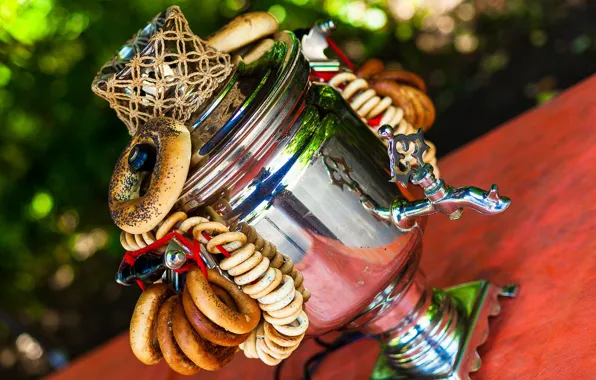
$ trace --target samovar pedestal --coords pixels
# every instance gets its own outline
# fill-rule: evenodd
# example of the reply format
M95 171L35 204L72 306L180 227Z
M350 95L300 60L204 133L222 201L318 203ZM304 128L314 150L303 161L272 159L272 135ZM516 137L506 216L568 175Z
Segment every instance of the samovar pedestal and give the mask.
M382 352L370 377L375 380L396 379L444 379L455 380L470 379L469 374L478 370L482 364L476 349L485 342L489 334L489 317L497 315L501 310L498 297L515 297L519 289L516 285L498 286L487 281L475 281L444 289L430 288L425 285L424 275L419 269L399 292L399 279L388 300L390 304L385 303L385 311L379 311L379 315L367 324L373 328L371 332L380 328L391 319L401 321L380 334ZM407 313L400 319L394 319L403 311ZM408 313L406 309L414 303Z

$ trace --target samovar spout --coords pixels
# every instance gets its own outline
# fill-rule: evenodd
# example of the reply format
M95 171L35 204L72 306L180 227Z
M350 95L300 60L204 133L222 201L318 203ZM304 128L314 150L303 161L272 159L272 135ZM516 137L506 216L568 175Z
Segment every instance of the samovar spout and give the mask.
M496 185L492 185L489 191L470 186L455 188L446 184L443 180L435 177L432 165L423 162L422 156L428 147L425 143L421 132L410 135L393 135L393 129L387 125L379 129L379 134L389 141L389 152L391 167L392 180L405 185L410 182L421 187L424 191L425 198L413 201L397 198L393 201L390 208L376 207L372 205L364 205L382 219L392 221L400 230L408 231L416 226L418 218L438 213L446 214L452 220L458 219L463 213L464 209L470 209L485 215L494 215L502 212L508 208L511 202L509 198L500 196ZM412 163L417 163L418 167L411 167Z

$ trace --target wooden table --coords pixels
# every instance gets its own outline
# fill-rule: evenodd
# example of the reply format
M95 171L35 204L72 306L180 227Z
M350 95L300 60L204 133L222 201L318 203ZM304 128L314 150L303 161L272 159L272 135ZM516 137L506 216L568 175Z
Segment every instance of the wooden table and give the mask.
M507 212L488 218L468 210L459 221L452 222L443 216L431 216L427 228L422 266L431 285L443 287L478 279L488 279L498 284L517 283L521 285L520 298L502 301L503 312L491 322L491 335L480 351L483 361L482 368L471 378L508 380L545 379L596 379L596 162L596 76L562 94L551 102L519 117L442 160L440 164L443 178L452 186L473 185L487 189L493 182L499 185L501 193L512 198L513 203ZM144 366L133 357L125 334L76 361L63 371L52 376L52 380L137 379L152 380L183 379L169 370L164 363L151 367ZM362 340L331 354L316 371L315 379L363 379L368 377L379 352L376 341ZM238 354L230 366L216 373L201 372L195 379L273 379L273 369ZM308 340L284 365L282 378L301 378L303 361L322 348Z

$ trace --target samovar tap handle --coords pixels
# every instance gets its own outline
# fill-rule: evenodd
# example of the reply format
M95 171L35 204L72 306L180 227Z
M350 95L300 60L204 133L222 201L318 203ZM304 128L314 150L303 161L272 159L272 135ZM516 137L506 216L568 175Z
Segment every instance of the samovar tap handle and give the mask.
M447 184L441 179L434 177L432 164L424 163L422 156L429 147L425 142L421 128L417 133L406 135L402 134L394 135L393 128L388 125L383 125L378 131L379 135L388 141L388 152L390 160L391 176L391 181L400 183L405 186L409 183L420 186L424 191L425 199L410 201L400 198L394 199L390 209L371 210L384 219L389 219L401 230L408 231L415 227L417 218L438 213L443 213L453 220L458 219L463 213L464 209L468 208L485 215L495 215L507 209L511 202L510 198L500 196L496 185L492 185L489 191L470 186L455 188Z

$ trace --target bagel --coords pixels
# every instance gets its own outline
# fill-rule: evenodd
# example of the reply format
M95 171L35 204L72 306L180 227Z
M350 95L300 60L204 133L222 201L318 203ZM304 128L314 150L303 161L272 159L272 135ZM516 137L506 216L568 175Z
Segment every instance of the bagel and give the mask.
M179 303L179 296L172 296L163 304L159 311L158 318L157 332L159 344L161 350L164 358L168 365L176 372L183 375L192 375L198 373L201 368L188 358L178 345L175 338L172 323L172 319L174 307Z
M162 305L174 292L171 288L162 283L152 285L143 292L137 301L130 324L130 342L131 348L135 356L144 364L151 365L158 363L162 356L155 334L155 329L157 322L159 310Z
M255 301L239 289L235 284L219 274L217 270L211 269L207 270L208 278L205 278L199 268L194 267L187 273L186 285L193 302L202 313L225 329L236 334L243 334L248 333L255 328L260 320L261 314L259 307ZM233 310L222 302L213 291L209 283L212 283L221 287L228 292L236 304L238 311Z
M416 118L415 112L412 106L405 96L402 92L402 86L393 81L387 80L376 80L371 83L372 88L376 91L378 95L383 96L387 96L391 98L394 105L404 110L404 118L413 125Z
M294 347L298 345L304 336L304 333L297 336L287 336L277 331L274 326L269 323L270 322L265 321L263 325L264 329L264 333L267 338L278 345L284 347Z
M195 364L203 369L210 371L214 371L222 368L231 361L237 349L237 346L226 347L211 343L199 335L190 324L179 298L176 298L177 301L173 307L172 322L172 329L176 342L184 354Z
M277 331L286 336L300 336L304 334L308 328L309 322L308 318L303 309L298 314L298 316L292 323L283 325L273 324L272 325Z
M219 299L223 301L226 305L236 311L238 310L235 303L233 299L224 289L219 286L214 284L210 284L211 287L213 291Z
M262 57L273 48L275 44L272 39L267 38L261 41L245 55L242 57L244 64L248 65L256 61Z
M109 187L109 208L112 219L119 228L131 234L138 234L151 231L168 213L174 205L182 191L190 167L191 145L190 134L186 126L173 119L164 117L159 117L150 120L139 128L121 155L112 175ZM133 171L128 162L129 156L134 148L141 143L154 147L156 151L156 161L152 171L151 181L148 189L145 194L140 195L142 173Z
M155 234L156 239L160 239L164 237L168 233L174 229L175 225L182 221L187 219L187 214L181 211L178 211L169 216L167 219L162 221L157 230Z
M414 87L426 93L426 86L423 80L417 75L413 73L407 71L401 70L391 70L393 71L388 71L376 73L373 75L373 79L378 80L376 79L392 80L397 82L401 84L406 84L410 86ZM363 67L367 64L365 63Z
M356 75L360 78L368 79L374 75L382 73L384 69L384 63L378 59L369 59L356 71Z
M277 358L271 355L271 350L269 350L264 341L264 335L263 324L259 324L256 334L255 350L259 359L269 366L274 366L279 364L283 358Z
M279 26L274 16L266 12L253 12L238 16L214 34L207 39L207 43L212 47L219 51L227 53L234 51L255 41L261 38L277 32Z
M236 346L246 341L249 334L235 334L226 330L206 317L196 306L193 301L187 288L185 288L182 295L183 307L188 321L199 335L213 343L222 346ZM227 304L231 307L222 296L215 291L215 286L211 285L214 289L214 293Z

